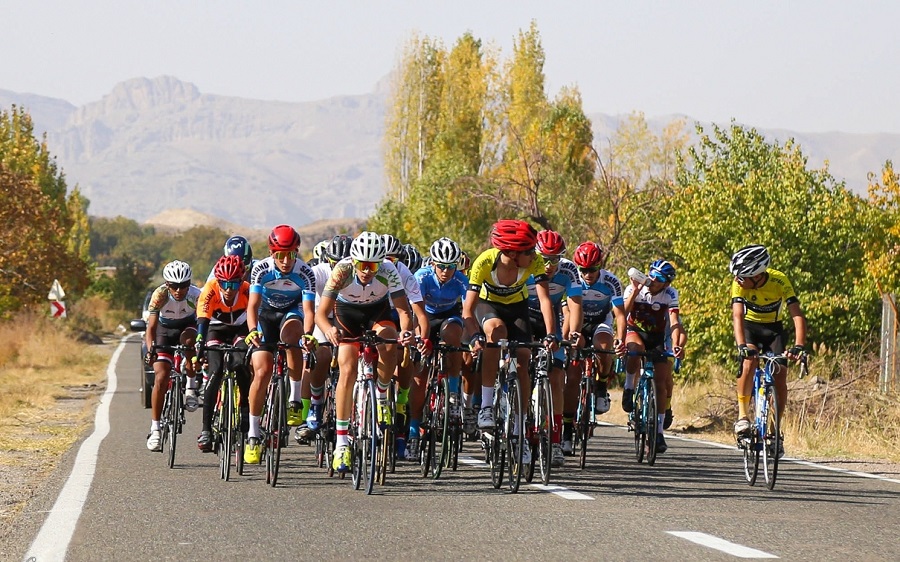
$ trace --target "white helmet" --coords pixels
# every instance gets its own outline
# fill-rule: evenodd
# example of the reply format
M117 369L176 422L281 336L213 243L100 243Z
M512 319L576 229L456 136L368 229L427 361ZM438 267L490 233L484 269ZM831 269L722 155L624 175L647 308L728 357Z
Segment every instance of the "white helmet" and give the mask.
M383 234L381 238L385 248L385 254L388 256L399 256L403 248L403 244L397 238L390 234Z
M729 269L734 276L751 277L765 272L770 263L770 256L766 248L761 245L749 245L737 251L732 257Z
M383 261L386 255L385 247L381 236L374 232L368 231L364 231L357 236L353 241L350 248L350 257L358 261L379 262Z
M166 265L163 270L163 279L169 283L181 283L192 280L192 271L190 266L188 263L178 260L174 260Z
M330 242L330 240L323 240L316 244L313 248L312 254L314 258L322 260L323 256L323 252Z
M446 237L442 237L434 242L430 248L430 256L434 262L447 264L452 263L456 263L460 260L461 252L459 245L454 241Z

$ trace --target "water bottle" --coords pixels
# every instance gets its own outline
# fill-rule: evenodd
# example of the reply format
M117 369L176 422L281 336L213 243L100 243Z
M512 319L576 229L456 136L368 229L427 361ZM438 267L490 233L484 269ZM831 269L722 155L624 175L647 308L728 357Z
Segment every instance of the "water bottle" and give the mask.
M646 286L650 286L650 278L645 274L636 268L633 267L628 270L628 276L639 284Z

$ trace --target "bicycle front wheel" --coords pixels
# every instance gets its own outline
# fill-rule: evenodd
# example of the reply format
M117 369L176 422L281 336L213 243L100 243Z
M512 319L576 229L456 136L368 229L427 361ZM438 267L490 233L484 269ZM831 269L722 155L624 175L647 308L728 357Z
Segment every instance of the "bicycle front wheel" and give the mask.
M512 377L508 382L508 389L506 397L508 410L506 425L506 436L513 436L508 439L507 454L507 460L509 465L508 478L508 486L511 493L518 493L524 469L522 459L527 440L520 388L516 379Z
M587 450L588 440L590 436L590 413L588 410L591 406L589 398L591 394L590 379L583 377L580 386L580 391L578 405L574 427L574 446L579 450L579 468L584 469L586 465Z
M643 388L643 383L639 383L638 387L633 394L635 398L632 411L630 415L634 432L634 440L636 459L638 463L642 463L644 459L645 449L647 439L646 422L644 418L646 397Z
M234 384L230 377L226 377L219 389L219 399L217 400L218 416L213 416L217 421L215 430L217 443L216 443L220 466L220 477L226 481L230 480L231 458L234 436L233 429L233 391L230 387Z
M277 484L280 462L282 439L282 427L286 425L286 417L283 386L280 382L275 382L270 393L271 403L267 404L266 446L267 478L266 482L274 488Z
M431 428L430 447L433 479L438 479L447 463L449 451L449 397L447 379L445 379L437 385L437 393Z
M647 386L645 409L646 428L647 432L646 438L647 450L647 462L652 467L655 463L657 452L656 447L658 427L657 405L655 387L653 380L649 380Z
M180 431L180 425L179 421L180 411L182 407L183 395L178 377L176 378L170 390L172 394L170 403L171 407L167 421L169 438L168 441L168 467L173 468L174 466L177 440L177 436Z
M493 411L495 418L495 427L488 432L482 431L482 439L485 444L491 470L491 481L494 488L499 489L503 481L506 458L507 436L505 432L507 415L504 404L507 398L500 382L499 376L506 376L501 371L498 375L498 381L495 385L495 390L493 406Z
M541 480L544 485L548 485L550 480L552 450L553 420L553 406L550 385L548 379L542 379L539 385L538 402L537 407L536 418L539 429L538 455L541 474Z
M374 381L369 380L366 384L366 392L365 435L366 449L364 458L362 460L366 465L367 470L366 487L366 494L371 495L374 489L376 474L378 463L378 453L379 447L378 436L377 407Z
M765 423L765 434L763 440L763 464L766 486L769 490L773 490L776 481L779 457L779 452L783 447L780 425L780 418L777 412L777 398L774 386L769 386L766 390L767 409Z

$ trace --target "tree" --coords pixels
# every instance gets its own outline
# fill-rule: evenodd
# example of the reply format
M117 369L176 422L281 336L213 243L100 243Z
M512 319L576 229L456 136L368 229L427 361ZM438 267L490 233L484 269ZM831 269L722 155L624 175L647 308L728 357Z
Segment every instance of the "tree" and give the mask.
M872 277L880 294L897 293L900 289L900 176L894 171L892 161L887 160L879 176L873 173L869 174L869 201L873 209L869 226L871 236L866 245L865 254L867 270Z
M877 298L864 270L863 248L867 239L868 206L826 171L807 169L807 160L792 139L782 144L767 141L754 129L746 129L733 123L729 129L713 126L711 135L698 126L699 145L690 148L690 160L679 165L673 192L659 226L662 235L672 241L670 258L678 267L678 286L693 352L721 362L726 359L733 344L730 312L728 263L733 252L748 243L766 244L772 256L772 267L786 272L796 289L808 319L810 340L836 345L860 342L871 336L878 321Z
M217 228L205 226L196 226L176 236L169 251L168 260L176 259L187 262L191 266L195 283L200 284L204 281L215 263L222 254L223 242L228 238L228 234Z

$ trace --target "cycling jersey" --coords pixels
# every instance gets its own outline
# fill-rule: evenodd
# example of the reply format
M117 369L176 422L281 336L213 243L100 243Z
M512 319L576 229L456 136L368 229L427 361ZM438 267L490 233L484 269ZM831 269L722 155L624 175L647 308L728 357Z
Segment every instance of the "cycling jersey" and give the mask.
M555 310L564 298L583 296L576 265L568 259L561 259L556 272L549 280L549 287L550 298ZM531 312L541 313L540 304L537 294L535 277L531 275L526 282L528 293L528 304Z
M315 277L310 267L301 260L297 259L289 273L282 273L275 264L274 260L271 256L261 260L255 264L251 272L250 281L250 293L261 293L263 306L279 310L283 310L294 307L302 301L315 300Z
M595 324L604 321L612 310L613 306L623 306L624 302L622 285L617 276L607 270L601 269L597 281L590 285L580 276L578 283L582 290L582 308L585 323Z
M323 296L332 298L339 302L360 305L369 305L383 301L389 297L396 298L405 294L405 290L397 270L391 262L386 260L382 262L371 281L364 286L358 277L351 258L346 258L336 263L323 291Z
M423 298L421 292L418 282L405 264L401 262L398 262L394 265L397 270L403 283L403 285L410 303L418 303L423 302Z
M508 285L503 285L498 281L496 269L499 263L500 250L493 248L484 252L473 262L469 271L469 290L477 291L481 299L485 301L502 304L512 304L527 300L528 294L526 287L526 282L530 276L534 276L535 283L539 283L547 280L543 256L537 253L528 268L519 268L515 283Z
M758 323L767 323L780 322L784 317L788 306L799 301L790 282L785 274L779 271L769 268L765 272L767 276L764 284L758 288L750 289L740 287L736 281L732 280L731 291L732 303L743 303L746 321Z
M673 311L677 313L679 309L678 294L676 289L670 286L656 295L652 294L647 286L642 286L633 303L632 309L628 315L626 324L629 330L641 332L647 334L666 334L668 329L669 312ZM635 291L633 285L629 285L625 290L624 301Z
M426 312L430 315L438 314L452 310L457 307L459 302L464 299L469 282L466 276L457 270L451 278L445 283L441 284L435 271L430 267L423 267L416 272L415 277L419 285L425 305Z
M247 316L246 312L249 298L249 286L248 282L242 282L232 305L226 304L224 294L217 280L206 282L199 297L197 312L198 332L205 340L207 328L214 330L230 327L246 329Z
M149 301L148 310L149 315L156 315L161 326L168 328L185 328L195 324L197 304L201 291L198 287L190 284L186 297L180 301L171 296L167 286L163 284L154 291Z

